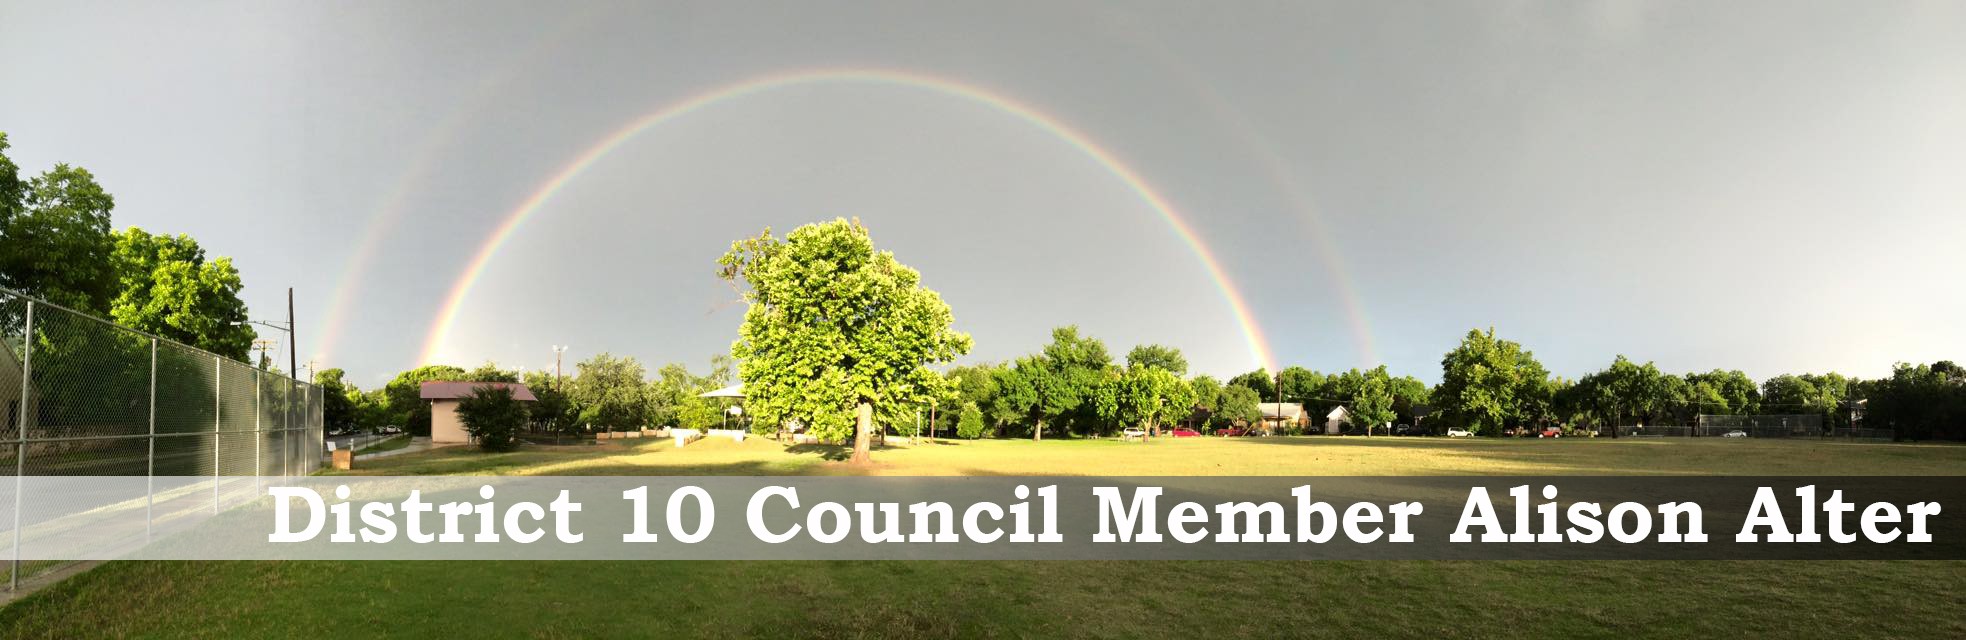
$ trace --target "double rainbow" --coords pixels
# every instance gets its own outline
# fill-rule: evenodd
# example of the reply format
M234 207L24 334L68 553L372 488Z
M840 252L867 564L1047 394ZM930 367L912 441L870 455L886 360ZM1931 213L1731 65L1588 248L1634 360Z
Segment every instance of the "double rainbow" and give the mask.
M1255 322L1245 299L1212 252L1175 208L1134 170L1108 150L1058 120L1016 100L979 87L937 77L892 70L842 69L815 69L774 74L717 87L663 107L634 120L598 141L556 172L508 214L484 242L451 287L427 333L419 360L425 364L434 362L450 334L463 305L490 262L519 229L568 184L606 156L644 131L718 104L789 87L826 83L863 83L912 88L978 103L1037 127L1085 155L1121 181L1168 225L1180 240L1187 245L1232 312L1253 362L1275 372L1277 364L1260 326Z

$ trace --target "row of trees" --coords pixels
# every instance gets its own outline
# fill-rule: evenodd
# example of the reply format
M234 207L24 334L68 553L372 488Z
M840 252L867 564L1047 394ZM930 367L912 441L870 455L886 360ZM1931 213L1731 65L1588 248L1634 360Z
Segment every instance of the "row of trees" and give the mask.
M1804 414L1822 416L1825 427L1846 427L1863 414L1858 401L1879 393L1880 381L1861 381L1835 373L1780 375L1759 384L1739 370L1716 370L1675 375L1661 371L1651 361L1641 364L1619 354L1608 367L1573 381L1552 375L1518 343L1498 338L1492 329L1472 331L1443 358L1443 379L1432 395L1440 423L1482 433L1497 433L1512 427L1541 428L1556 426L1690 425L1698 415ZM1900 364L1903 379L1944 378L1916 373L1933 367L1911 368ZM1874 414L1869 426L1890 429L1896 417L1880 422ZM1907 383L1923 390L1933 385Z
M1902 438L1965 438L1958 423L1966 418L1966 372L1949 362L1898 366L1891 379L1864 381L1837 374L1783 374L1759 383L1738 369L1673 374L1619 355L1607 367L1574 380L1552 375L1529 350L1488 330L1472 330L1442 360L1442 382L1432 387L1412 376L1392 376L1384 367L1327 374L1292 366L1274 374L1262 369L1234 376L1224 383L1204 374L1186 378L1186 361L1177 349L1158 345L1136 346L1122 364L1110 356L1103 343L1072 326L1054 329L1051 342L1038 352L1012 361L954 367L947 372L947 390L932 400L948 410L960 436L1105 435L1130 426L1154 431L1176 423L1203 429L1256 421L1259 402L1301 403L1316 422L1339 405L1347 408L1354 433L1389 423L1419 425L1433 433L1456 427L1491 436L1513 429L1693 424L1698 415L1804 414L1821 416L1826 429L1856 426L1895 430Z
M1316 421L1336 406L1346 406L1356 424L1383 425L1409 416L1426 402L1431 390L1415 377L1392 377L1384 367L1326 374L1299 367L1286 368L1274 376L1263 369L1236 376L1225 383L1209 375L1187 376L1188 362L1177 348L1154 344L1135 346L1122 362L1115 361L1101 340L1081 333L1076 325L1053 329L1052 341L1036 353L1002 364L991 363L954 367L947 373L948 391L936 400L957 411L958 436L977 437L984 433L1040 439L1046 435L1106 435L1132 426L1155 434L1174 424L1200 429L1252 424L1262 418L1261 402L1301 403Z
M576 364L574 375L561 381L550 371L516 372L488 363L470 370L448 365L429 365L401 372L382 387L365 391L348 381L340 368L319 371L314 379L326 392L324 419L330 427L372 429L387 425L402 426L412 434L428 435L430 428L429 404L420 397L422 382L449 381L524 383L538 399L527 409L531 424L542 430L567 432L661 426L711 427L723 420L724 401L697 397L702 393L729 385L734 369L729 356L714 356L709 371L699 376L680 363L665 364L651 377L637 359L602 353Z
M919 274L878 249L859 221L837 220L800 227L780 241L769 232L735 242L720 262L722 276L740 288L749 307L733 350L761 429L801 426L824 440L856 436L855 460L865 460L869 433L878 425L907 427L925 406L933 416L952 414L959 434L975 438L989 431L1041 439L1048 433L1090 435L1136 426L1153 432L1174 423L1215 425L1259 419L1258 402L1303 403L1314 417L1344 404L1354 425L1373 426L1399 421L1436 430L1456 426L1491 435L1512 428L1564 425L1619 425L1642 421L1688 423L1696 414L1744 414L1771 411L1825 414L1832 425L1849 422L1852 393L1867 387L1837 374L1780 376L1758 385L1738 370L1673 375L1619 356L1607 368L1574 381L1554 376L1528 350L1489 331L1472 331L1442 359L1442 383L1432 388L1410 376L1394 377L1383 367L1327 375L1295 366L1276 373L1258 370L1220 383L1207 376L1187 377L1187 363L1177 349L1156 345L1137 346L1118 364L1102 342L1070 326L1058 328L1041 351L1005 363L962 366L936 376L929 367L967 353L970 337L952 330L951 312L935 292L921 287ZM1936 368L1901 370L1900 397L1929 397L1958 376ZM1900 403L1897 414L1913 420Z
M10 146L5 133L0 131L0 285L80 311L109 318L118 323L244 362L248 360L255 333L242 323L249 317L239 294L244 285L236 268L227 257L208 258L203 248L188 235L154 235L136 227L112 230L113 198L86 169L62 163L24 180L17 165L5 153Z

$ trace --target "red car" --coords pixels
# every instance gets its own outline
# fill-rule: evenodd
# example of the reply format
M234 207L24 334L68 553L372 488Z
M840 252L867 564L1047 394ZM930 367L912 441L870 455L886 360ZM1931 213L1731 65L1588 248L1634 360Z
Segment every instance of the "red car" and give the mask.
M1200 436L1199 432L1189 429L1173 429L1169 433L1172 437L1179 438L1188 438Z
M1214 434L1226 437L1236 437L1245 435L1245 430L1240 428L1228 428L1224 429L1217 429Z
M1558 438L1562 435L1560 430L1555 428L1547 428L1538 433L1538 438Z

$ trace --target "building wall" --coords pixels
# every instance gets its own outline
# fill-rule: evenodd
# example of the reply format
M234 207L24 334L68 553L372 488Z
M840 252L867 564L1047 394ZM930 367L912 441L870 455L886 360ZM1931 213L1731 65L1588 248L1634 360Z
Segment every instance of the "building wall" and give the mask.
M459 402L455 400L434 400L431 411L431 441L433 445L452 444L468 444L471 438L455 412Z

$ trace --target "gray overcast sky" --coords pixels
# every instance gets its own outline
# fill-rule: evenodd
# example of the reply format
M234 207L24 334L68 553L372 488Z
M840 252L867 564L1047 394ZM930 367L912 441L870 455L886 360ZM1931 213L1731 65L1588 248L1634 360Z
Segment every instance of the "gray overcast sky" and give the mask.
M1219 258L1282 362L1329 370L1377 364L1437 381L1439 358L1468 328L1494 326L1565 376L1596 370L1620 352L1674 371L1739 368L1757 377L1812 370L1879 376L1894 362L1966 357L1966 2L1584 2L1439 3L1037 3L721 2L582 6L565 3L0 3L0 121L25 172L63 161L89 167L117 197L116 224L189 234L240 263L255 316L277 318L286 285L297 288L302 351L370 386L416 363L446 293L500 221L585 150L641 116L723 85L815 67L877 69L939 78L1014 99L1082 133L1163 195ZM1179 345L1200 371L1229 375L1256 366L1232 311L1178 234L1106 167L1043 129L982 103L896 83L807 83L720 101L642 132L569 181L493 256L438 355L457 365L551 366L553 344L699 366L733 339L740 315L713 262L731 240L760 230L855 214L948 300L978 345L970 360L1007 358L1037 349L1051 326L1076 322L1118 353L1141 341Z

